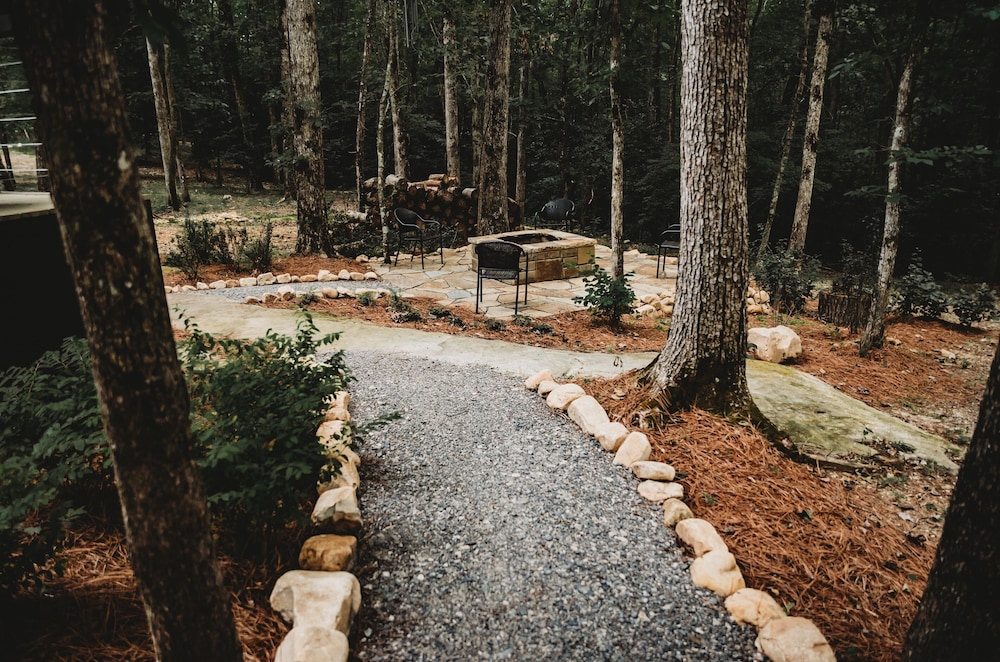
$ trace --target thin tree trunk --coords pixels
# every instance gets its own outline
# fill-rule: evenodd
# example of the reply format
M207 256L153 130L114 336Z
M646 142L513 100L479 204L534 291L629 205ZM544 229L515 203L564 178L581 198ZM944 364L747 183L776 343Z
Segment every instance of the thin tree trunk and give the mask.
M822 11L819 20L810 87L809 105L804 132L801 171L799 189L788 248L792 251L804 251L811 207L821 115L823 107L823 97L829 53L829 40L832 29L833 12L831 6Z
M385 125L387 117L391 84L390 79L390 70L391 65L387 63L382 93L378 108L376 148L377 152L377 206L382 232L384 259L384 264L390 264L389 221L385 197Z
M257 165L257 160L253 144L251 123L252 117L246 101L246 95L239 62L239 53L235 36L235 26L231 0L217 0L223 31L221 48L223 55L223 68L231 88L243 145L243 164L247 191L262 191L262 181Z
M170 113L170 132L176 164L176 178L180 186L180 197L182 202L187 203L191 200L183 159L179 145L179 108L176 98L170 64L170 51L169 44L163 43L163 52L164 78L167 95L168 106Z
M48 170L48 162L47 151L44 144L36 147L36 153L35 158L37 177L36 187L39 192L47 192L51 190L51 185Z
M281 44L279 48L282 97L280 132L281 151L279 152L278 161L281 165L282 179L284 183L283 199L293 199L297 197L297 178L293 169L294 155L294 140L292 135L295 119L295 106L288 38L288 14L285 7L287 0L282 0L282 8L280 14Z
M509 230L507 178L507 144L509 105L511 0L497 0L491 7L489 18L489 43L487 61L486 90L483 115L483 154L480 173L478 219L480 236Z
M3 189L7 191L14 191L16 188L16 182L10 152L8 145L8 135L6 130L0 130L0 140L3 144L2 151L2 157L3 171L0 175L0 181L2 181Z
M362 189L364 180L364 165L366 122L366 105L367 87L366 76L371 55L377 9L377 0L369 0L366 19L362 61L359 79L358 112L356 133L355 154L356 194L358 211L365 212L365 201Z
M146 44L159 136L160 147L168 205L175 211L180 209L181 205L176 186L176 156L174 150L175 142L171 136L170 109L163 71L163 44L154 44L147 38Z
M444 104L445 126L446 164L446 173L457 182L461 179L459 127L459 112L456 88L457 84L454 61L457 55L455 51L455 25L450 15L446 14L443 19L442 36L444 56Z
M527 154L527 115L526 110L528 83L531 73L531 65L530 54L525 44L522 54L524 59L519 69L518 101L517 122L518 128L516 137L515 200L521 212L523 219L526 201L527 176L526 172L528 155Z
M995 607L996 597L1000 591L1000 442L1000 350L995 355L970 446L959 471L935 557L917 613L908 631L901 659L905 662L934 662L942 660L994 660L1000 645L1000 618Z
M912 104L913 75L919 58L920 39L915 39L898 84L895 123L890 146L890 157L888 169L888 181L883 234L875 285L867 321L859 343L859 353L863 358L872 349L883 345L890 286L897 256L900 227L900 200L902 195L901 180L902 160L901 151L907 145Z
M798 116L804 92L806 77L808 69L808 49L812 11L812 0L805 0L804 7L801 50L799 56L799 74L789 113L789 117L783 138L779 162L767 215L762 232L756 260L759 262L768 249L771 231L776 213L785 171L789 158ZM763 4L761 0L758 11Z
M217 565L208 512L191 450L188 395L175 346L154 235L143 204L114 55L107 40L106 13L102 1L68 4L58 0L21 0L10 5L33 97L40 140L49 146L53 200L81 308L122 510L131 564L145 608L157 660L199 659L237 662L243 659L228 596Z
M293 145L297 200L297 229L296 254L309 255L321 252L326 247L326 209L322 130L320 124L319 67L315 31L316 19L315 4L310 0L286 0L288 49L294 106L293 113Z
M389 2L390 8L388 13L389 45L388 57L390 64L390 94L389 98L393 129L394 160L395 166L394 172L399 177L409 179L408 139L400 95L399 66L399 40L397 3Z
M615 279L622 279L624 272L622 236L623 232L623 223L622 204L624 181L624 131L621 100L618 87L620 74L622 29L621 20L621 0L612 0L610 28L611 33L610 50L610 94L612 137L611 209L611 276Z
M664 349L641 375L654 401L664 408L675 409L693 405L722 412L753 410L746 381L746 294L749 277L746 169L747 6L743 0L682 0L681 155L681 240L676 299L672 324Z
M473 181L477 187L481 182L483 150L484 139L483 134L483 119L482 104L478 99L474 99L471 105L471 133L473 164ZM478 82L480 77L478 71L474 75L475 83L474 88L478 89Z

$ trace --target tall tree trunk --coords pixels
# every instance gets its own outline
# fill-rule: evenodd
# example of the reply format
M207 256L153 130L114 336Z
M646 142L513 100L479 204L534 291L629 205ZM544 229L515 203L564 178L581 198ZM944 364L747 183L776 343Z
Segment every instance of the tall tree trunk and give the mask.
M515 187L515 200L524 218L527 190L527 175L526 171L528 158L527 151L527 113L526 109L528 86L532 68L531 57L527 43L522 43L522 54L523 60L519 69L517 120L516 148Z
M394 160L395 166L394 172L397 176L409 179L408 139L400 95L399 60L399 41L398 14L396 2L390 2L387 20L389 32L389 48L388 59L390 63L390 94L389 98L393 129Z
M912 105L913 76L920 54L922 39L916 38L906 61L897 89L896 118L891 141L883 235L872 301L866 324L859 343L859 353L863 358L872 349L883 345L890 285L896 261L900 228L901 174L903 159L901 152L907 145Z
M799 73L795 91L793 97L785 132L782 140L780 157L767 215L762 232L756 260L759 262L768 249L771 231L776 213L785 171L789 158L798 116L805 88L805 82L808 69L808 50L812 12L812 0L805 0L803 18L802 39L799 57ZM761 0L758 11L763 4Z
M263 188L252 136L252 116L247 104L236 38L236 31L231 0L216 0L223 28L221 49L223 69L232 91L234 104L241 134L243 154L242 158L247 191L259 191Z
M479 187L478 230L480 235L502 232L509 229L507 180L508 132L509 106L511 0L496 0L491 7L489 15L489 43L487 59L486 91L483 114L483 147Z
M188 395L175 347L153 230L146 217L132 146L127 139L127 122L115 59L107 40L106 13L102 1L67 4L58 0L22 0L9 4L33 97L40 140L49 147L53 196L63 241L78 295L121 504L131 564L142 596L157 660L206 659L237 662L243 659L229 600L216 562L208 512L191 450Z
M293 146L297 201L297 229L296 254L309 255L321 252L326 245L326 209L322 130L320 124L319 67L315 31L316 20L315 5L311 0L286 0L287 28L286 38L288 43L292 96L294 102L293 115Z
M788 246L790 251L804 251L813 191L820 122L823 106L823 97L829 53L829 40L832 29L833 10L831 5L821 8L814 55L810 89L809 104L804 132L800 181L794 217Z
M1000 442L1000 350L994 358L973 437L957 478L934 561L917 613L908 631L901 659L907 662L928 662L944 660L994 660L1000 645L1000 618L995 607L996 597L1000 592Z
M622 27L621 22L621 0L612 0L611 6L610 37L610 94L612 137L611 208L611 274L614 279L622 279L624 272L622 238L623 230L622 204L624 181L624 131L620 93L618 88L620 75Z
M472 165L474 186L479 186L481 182L483 147L483 120L482 103L477 99L473 99L471 105L471 135L473 164ZM478 85L480 77L478 70L473 73L474 79L473 89L478 89Z
M362 190L364 179L364 163L366 123L366 106L367 86L366 77L371 55L377 9L377 0L369 0L366 18L361 68L359 78L358 113L356 129L355 156L356 195L358 211L364 212L365 208L364 194Z
M284 199L297 198L297 177L294 170L294 139L292 135L295 119L295 100L293 87L288 35L288 13L286 8L287 0L281 0L281 8L279 20L281 32L281 43L279 47L281 88L282 93L281 120L279 124L279 131L281 150L278 154L278 161L281 165Z
M47 151L44 144L37 146L35 158L37 177L36 187L39 192L47 192L51 190L51 184L48 169L48 160Z
M0 174L0 181L2 181L3 189L7 191L14 191L16 188L16 184L10 152L8 144L9 138L5 129L0 129L0 142L2 142L2 166L3 170Z
M181 206L176 184L176 156L174 148L176 143L171 134L171 114L163 71L163 44L154 44L147 37L146 42L149 67L156 114L165 184L167 193L167 203L175 211L179 210Z
M182 154L179 145L179 107L176 97L170 63L170 49L169 44L163 43L163 67L164 79L167 95L168 106L170 113L170 132L172 143L172 149L175 159L176 177L180 187L180 198L182 202L187 203L191 200Z
M445 125L446 171L448 175L458 181L461 175L459 128L459 112L457 96L457 79L455 71L455 59L457 55L455 43L455 25L450 15L446 14L443 19L442 34L444 57L444 105Z
M377 190L376 198L377 202L377 208L381 225L384 259L384 264L390 264L389 220L385 197L385 125L387 117L391 84L389 69L391 65L387 63L382 93L378 108L376 148L377 152L377 178L376 182Z
M682 0L681 155L681 197L680 220L682 229L675 309L666 345L658 357L644 370L643 381L649 385L651 396L662 407L674 409L694 405L718 411L746 410L752 407L746 380L746 294L749 277L746 171L747 6L744 0Z

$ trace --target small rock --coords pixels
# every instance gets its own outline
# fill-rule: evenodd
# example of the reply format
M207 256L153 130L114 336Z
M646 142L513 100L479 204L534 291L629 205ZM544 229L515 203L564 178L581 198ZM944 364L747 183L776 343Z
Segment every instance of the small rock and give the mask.
M537 390L539 385L544 381L556 381L550 369L544 369L534 375L527 378L524 384L526 389L533 390Z
M357 542L357 538L353 536L345 536L333 534L321 534L309 538L303 543L298 560L300 568L304 570L319 570L331 572L342 571L349 571L353 568Z
M621 422L616 421L607 423L598 427L594 435L604 450L611 452L616 452L630 432Z
M227 285L227 281L223 280L216 280L209 284L209 288L217 290L222 289L226 289Z
M586 395L584 389L577 384L573 383L567 383L558 386L549 393L546 398L546 402L549 407L553 409L566 410L573 401L578 398Z
M637 479L646 480L664 481L669 482L674 480L676 473L674 467L668 464L661 462L643 461L633 463L630 467Z
M693 513L687 505L679 498L669 498L663 502L662 507L664 515L664 524L669 527L674 528L678 522L694 517Z
M599 426L609 423L609 419L605 410L595 398L589 395L584 395L572 401L566 410L569 418L577 424L584 433L594 437Z
M723 597L727 597L739 590L746 587L744 578L737 566L733 554L725 550L713 550L695 559L691 564L690 571L692 581L697 585L708 589ZM683 520L679 525L684 523L691 520Z
M755 643L758 649L773 662L836 662L836 656L823 635L812 621L804 618L787 616L770 620L760 630Z
M641 481L638 487L639 494L646 500L658 503L671 499L681 499L684 495L683 486L678 483L668 483L652 480Z
M786 615L783 610L769 593L755 589L745 588L737 591L725 599L725 607L739 625L751 624L759 629L775 618L781 618Z
M651 446L646 435L637 431L633 431L626 436L618 450L613 460L613 465L621 465L630 467L633 463L648 460L651 453Z
M307 627L293 627L285 636L275 652L274 662L347 662L350 654L348 637L342 632L326 627L311 626Z
M678 537L688 546L692 548L695 557L700 557L712 551L729 551L727 546L712 524L703 519L697 518L689 518L677 523L675 530Z

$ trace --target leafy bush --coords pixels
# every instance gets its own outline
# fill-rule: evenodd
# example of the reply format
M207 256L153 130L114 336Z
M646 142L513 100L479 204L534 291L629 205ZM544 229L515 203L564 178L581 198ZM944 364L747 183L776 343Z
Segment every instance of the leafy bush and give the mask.
M104 501L114 501L112 468L93 379L86 340L69 338L64 340L60 350L47 352L31 366L10 368L0 376L0 477L0 580L0 587L8 589L30 580L58 548L67 526L99 497Z
M420 312L413 308L413 306L396 292L394 292L391 297L387 306L390 317L396 323L414 322L422 319Z
M875 268L876 258L870 251L858 250L849 242L844 240L841 245L841 270L833 280L831 290L835 293L856 296L873 291L876 278Z
M272 244L273 230L273 223L269 221L264 224L260 234L248 240L242 248L240 255L250 270L258 274L272 270L274 252Z
M446 318L452 315L448 308L441 306L430 306L427 310L428 316L435 319L440 318Z
M370 290L366 290L357 293L357 300L360 305L367 307L375 303L378 297L377 293Z
M184 222L182 232L172 240L172 247L164 259L164 263L168 266L180 268L188 278L198 279L200 268L214 262L220 262L220 255L228 252L225 234L217 229L213 223L205 220L197 221L187 217Z
M505 330L506 326L503 320L498 318L488 318L483 323L485 328L491 331L501 332Z
M630 312L636 299L634 292L628 282L633 274L627 273L618 278L614 278L596 263L594 270L591 275L584 278L585 292L583 296L574 297L573 301L581 304L590 310L592 318L603 322L616 329L620 329L622 325L621 317Z
M793 314L801 311L812 294L819 270L819 263L817 259L797 251L769 251L762 255L753 269L753 275L757 284L769 293L772 307L777 313Z
M988 285L982 283L970 290L966 289L959 290L952 298L952 310L958 318L961 325L970 327L977 322L996 319L998 313L995 293Z
M214 514L227 530L265 532L304 522L309 514L302 508L314 499L317 480L325 480L330 469L315 432L325 413L325 401L351 381L340 351L321 363L314 359L318 347L336 340L337 333L315 338L318 330L309 314L303 311L294 338L269 332L264 337L252 341L214 337L187 323L191 335L179 344L192 402L193 432L208 501Z
M947 300L944 292L931 273L925 270L922 265L922 260L919 252L915 252L905 275L895 281L891 298L891 310L905 316L921 315L934 318L938 317L947 310Z

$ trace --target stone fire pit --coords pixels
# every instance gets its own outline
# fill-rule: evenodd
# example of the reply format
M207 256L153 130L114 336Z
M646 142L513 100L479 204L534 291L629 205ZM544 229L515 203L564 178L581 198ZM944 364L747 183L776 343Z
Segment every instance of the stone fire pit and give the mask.
M596 239L557 230L521 230L469 238L473 259L473 270L479 268L474 246L482 241L503 240L521 245L527 255L528 267L527 283L533 282L566 279L588 274L593 271Z

